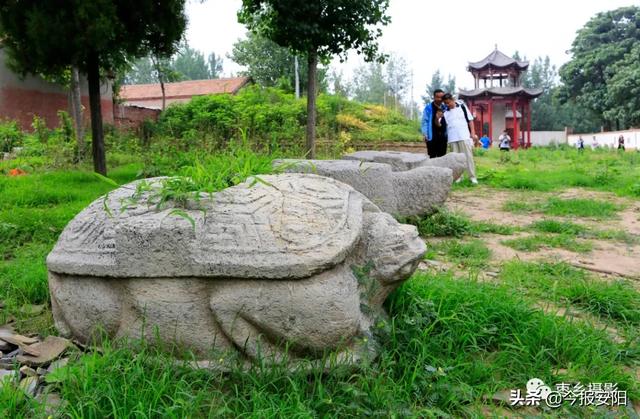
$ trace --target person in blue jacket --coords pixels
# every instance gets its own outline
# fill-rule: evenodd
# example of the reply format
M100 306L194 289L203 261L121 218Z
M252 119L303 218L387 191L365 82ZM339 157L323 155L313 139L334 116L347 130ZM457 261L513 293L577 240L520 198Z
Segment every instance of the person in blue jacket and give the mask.
M435 158L445 156L447 152L447 131L446 122L444 116L445 107L443 100L445 93L442 89L436 89L433 93L434 100L426 105L423 113L422 124L421 124L423 136L427 147L427 152L430 158Z

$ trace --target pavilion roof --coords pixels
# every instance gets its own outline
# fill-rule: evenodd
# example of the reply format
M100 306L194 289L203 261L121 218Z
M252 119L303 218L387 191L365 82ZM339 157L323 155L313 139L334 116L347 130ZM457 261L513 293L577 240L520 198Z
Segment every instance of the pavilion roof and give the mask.
M519 96L532 99L538 97L543 94L543 89L534 89L518 86L516 87L493 87L481 88L473 90L462 90L458 93L460 98L478 98L483 97L504 96L508 97L513 96Z
M503 53L496 48L496 49L483 59L477 62L469 62L469 71L473 70L480 71L490 67L497 68L502 68L515 67L521 70L526 70L530 64L526 61L519 61Z

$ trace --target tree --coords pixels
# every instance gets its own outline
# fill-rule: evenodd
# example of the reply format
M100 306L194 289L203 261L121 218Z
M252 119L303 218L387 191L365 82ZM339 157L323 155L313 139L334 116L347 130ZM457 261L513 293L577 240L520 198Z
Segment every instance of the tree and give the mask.
M255 33L249 32L245 39L239 40L235 43L229 58L238 64L248 68L240 73L251 78L258 84L269 87L284 87L289 92L293 92L296 85L295 60L296 54L287 48L283 47L268 39ZM299 60L300 84L304 86L307 82L308 68L306 60ZM325 85L326 69L318 69L319 85Z
M139 0L135 2L120 0L71 0L62 2L53 0L17 0L0 3L0 35L13 67L23 74L59 74L74 65L87 76L89 86L94 170L103 175L107 173L103 134L100 95L101 77L122 66L131 57L140 57L152 52L157 55L172 54L186 27L186 17L184 13L185 0L167 0L160 2L152 0Z
M306 148L310 158L315 158L315 141L317 78L318 63L336 55L343 57L346 51L354 49L370 61L383 58L378 51L377 39L383 34L379 25L387 25L391 20L386 14L390 0L320 0L305 2L294 0L243 0L241 9L238 15L240 22L246 24L251 31L258 33L280 45L307 57L308 69L307 108L307 135Z
M124 76L123 84L129 85L134 84L149 84L156 83L158 79L152 58L148 56L137 59L133 62Z
M386 104L386 99L388 91L387 81L385 79L385 73L383 65L380 62L364 63L354 70L353 89L354 99L360 102L379 104Z
M607 83L607 87L612 105L604 114L606 118L618 121L625 127L636 127L640 126L640 67L637 66L640 61L640 44L636 44L630 53L625 55L624 59L615 64L613 70L613 74Z
M188 80L200 80L212 78L208 64L203 53L192 48L185 42L180 48L171 61L169 65L173 71L181 75L181 79Z
M421 97L425 103L430 103L433 99L433 92L439 89L449 93L455 94L456 90L456 79L454 75L449 75L446 83L440 71L438 68L432 75L431 81L427 84L426 89L426 94Z
M345 97L350 97L353 91L353 87L351 83L345 79L344 75L342 71L338 72L334 68L329 75L328 80L332 87L333 93Z
M411 74L406 61L404 58L396 56L392 54L386 64L385 73L387 88L394 101L394 108L397 110L402 98L410 87L411 78Z
M223 70L223 57L219 56L212 52L209 55L207 60L208 66L208 72L209 70L208 77L210 79L216 79L221 77Z
M624 104L616 102L609 90L609 84L617 73L623 66L626 58L640 41L640 7L631 6L597 14L579 31L572 45L571 51L573 58L560 69L560 75L564 85L561 98L564 102L574 102L588 109L592 110L607 127L611 128L620 122L620 116L625 115ZM617 85L620 81L620 76L612 84Z

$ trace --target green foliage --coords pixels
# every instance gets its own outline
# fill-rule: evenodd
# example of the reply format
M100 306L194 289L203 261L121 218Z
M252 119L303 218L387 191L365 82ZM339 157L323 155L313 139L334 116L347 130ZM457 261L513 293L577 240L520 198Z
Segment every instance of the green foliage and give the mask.
M289 93L293 93L295 88L295 67L294 62L295 54L285 47L279 45L269 39L249 31L244 39L238 40L233 46L230 58L239 65L246 67L242 74L251 77L257 84L267 87L277 87ZM305 56L299 58L299 72L301 92L305 92L308 84L308 63ZM326 68L318 68L319 92L326 92Z
M244 89L237 95L220 95L196 97L186 104L170 106L161 116L154 130L157 136L178 138L182 147L208 138L215 149L224 149L231 139L246 136L250 144L260 149L274 151L279 149L294 153L301 153L307 115L304 101L295 99L293 95L274 89L253 86ZM416 122L408 120L400 114L380 106L360 104L339 96L321 94L318 99L318 132L321 139L334 145L342 145L336 151L344 152L351 142L388 141L415 141L419 136L419 127Z
M530 252L537 251L544 247L561 248L576 252L589 252L594 248L590 242L576 240L571 234L557 234L553 235L549 234L547 235L538 235L526 236L508 240L502 241L503 244L516 250Z
M486 222L474 222L464 215L444 210L440 210L435 213L425 217L410 217L400 220L401 222L411 224L416 226L421 236L426 237L456 237L458 238L469 235L477 235L482 233L486 233L504 235L510 235L514 233L515 229L507 225L499 225Z
M636 197L640 196L637 179L640 174L640 154L631 152L623 153L606 149L578 151L574 148L563 145L555 147L535 147L524 152L510 153L512 157L510 162L500 162L504 154L493 148L475 159L478 167L479 178L482 183L493 187L547 192L568 188L579 187L615 193L624 196ZM515 204L528 206L523 201Z
M13 147L17 147L21 146L24 140L25 136L18 125L16 121L6 120L8 121L0 122L0 152L12 152Z
M164 82L171 82L187 80L191 80L214 79L220 77L222 70L222 58L212 52L206 59L203 53L190 47L186 41L183 41L175 54L170 59L164 58L160 60L160 66L156 65L152 56L140 58L131 64L123 79L124 84L145 84L158 83L161 74ZM160 73L158 69L162 70Z
M633 57L633 50L640 40L640 9L636 6L629 6L610 11L599 13L594 17L581 29L573 43L571 51L573 58L561 68L560 75L564 84L563 98L576 102L585 108L590 109L612 128L616 123L632 121L633 113L629 114L629 106L633 107L636 99L632 90L625 91L625 84L634 82L636 62Z
M473 240L468 242L464 242L457 240L450 240L443 243L442 247L448 260L467 268L483 268L487 267L491 256L491 251L481 240Z
M201 370L177 363L173 357L153 348L146 342L106 342L101 351L90 351L49 377L52 388L67 402L60 413L75 417L125 417L136 411L160 416L191 417L283 416L338 417L400 416L413 417L466 417L486 415L486 399L498 390L523 387L535 371L536 376L550 384L559 380L553 371L568 367L571 379L580 382L615 382L635 400L639 392L637 380L623 370L632 360L601 331L535 310L510 287L455 279L447 275L434 276L419 274L394 293L388 304L391 319L377 326L388 330L388 337L382 341L381 354L374 362L361 364L355 369L337 365L329 353L326 357L327 363L309 364L293 369L282 362L271 367L259 365L246 369L230 361L231 369L225 373ZM39 409L9 392L0 394L9 417L42 416ZM565 418L584 414L583 408L565 406L557 413Z
M401 57L391 54L385 64L378 62L367 63L363 64L355 70L353 82L353 93L355 100L362 102L388 106L398 110L402 105L402 99L406 94L410 86L410 81L411 75L405 60Z
M98 0L94 1L75 0L61 4L56 1L20 2L5 3L0 11L0 27L3 34L3 44L16 67L23 72L54 74L67 70L70 65L77 65L86 72L89 66L90 56L96 56L104 69L116 70L130 57L142 56L152 50L169 54L173 52L174 45L181 37L186 25L186 17L184 13L184 0L166 1L160 4L149 0L135 2Z
M386 14L389 4L389 0L359 0L355 1L335 0L325 0L310 2L302 2L291 0L243 0L242 7L238 15L239 21L247 25L250 30L260 34L280 45L304 54L314 54L326 59L336 55L342 55L352 49L359 51L370 60L376 59L378 55L377 39L383 34L378 25L387 25L391 20Z
M456 90L456 79L454 75L449 74L446 82L441 72L438 68L432 75L430 83L427 84L426 88L425 93L422 97L425 104L430 103L433 99L433 92L438 89L440 89L448 93L455 94Z
M4 2L0 7L0 37L12 68L23 74L31 73L60 78L73 65L87 75L91 100L92 121L100 121L92 126L94 170L106 175L106 160L103 150L104 146L102 124L102 117L99 112L101 70L103 74L123 68L128 60L150 54L159 57L172 54L186 27L185 0L168 0L160 2L152 0L140 0L135 2L120 0L77 0L62 2L53 0Z
M543 297L556 302L569 302L605 319L613 319L628 324L640 325L640 293L627 281L604 282L589 275L584 271L572 267L564 263L530 263L516 261L505 264L500 275L506 282L531 291L534 295Z

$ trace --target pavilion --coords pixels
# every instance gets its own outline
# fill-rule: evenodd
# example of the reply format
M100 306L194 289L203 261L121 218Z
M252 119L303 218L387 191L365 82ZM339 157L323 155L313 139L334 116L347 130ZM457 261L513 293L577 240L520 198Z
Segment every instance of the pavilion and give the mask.
M543 93L542 89L534 89L526 88L521 85L523 73L527 71L529 63L512 58L499 51L496 46L495 50L481 61L469 63L468 69L473 75L475 82L474 90L461 90L458 97L465 101L475 117L476 132L489 135L493 142L497 140L502 131L506 129L512 139L512 146L516 149L520 146L531 147L531 101Z

